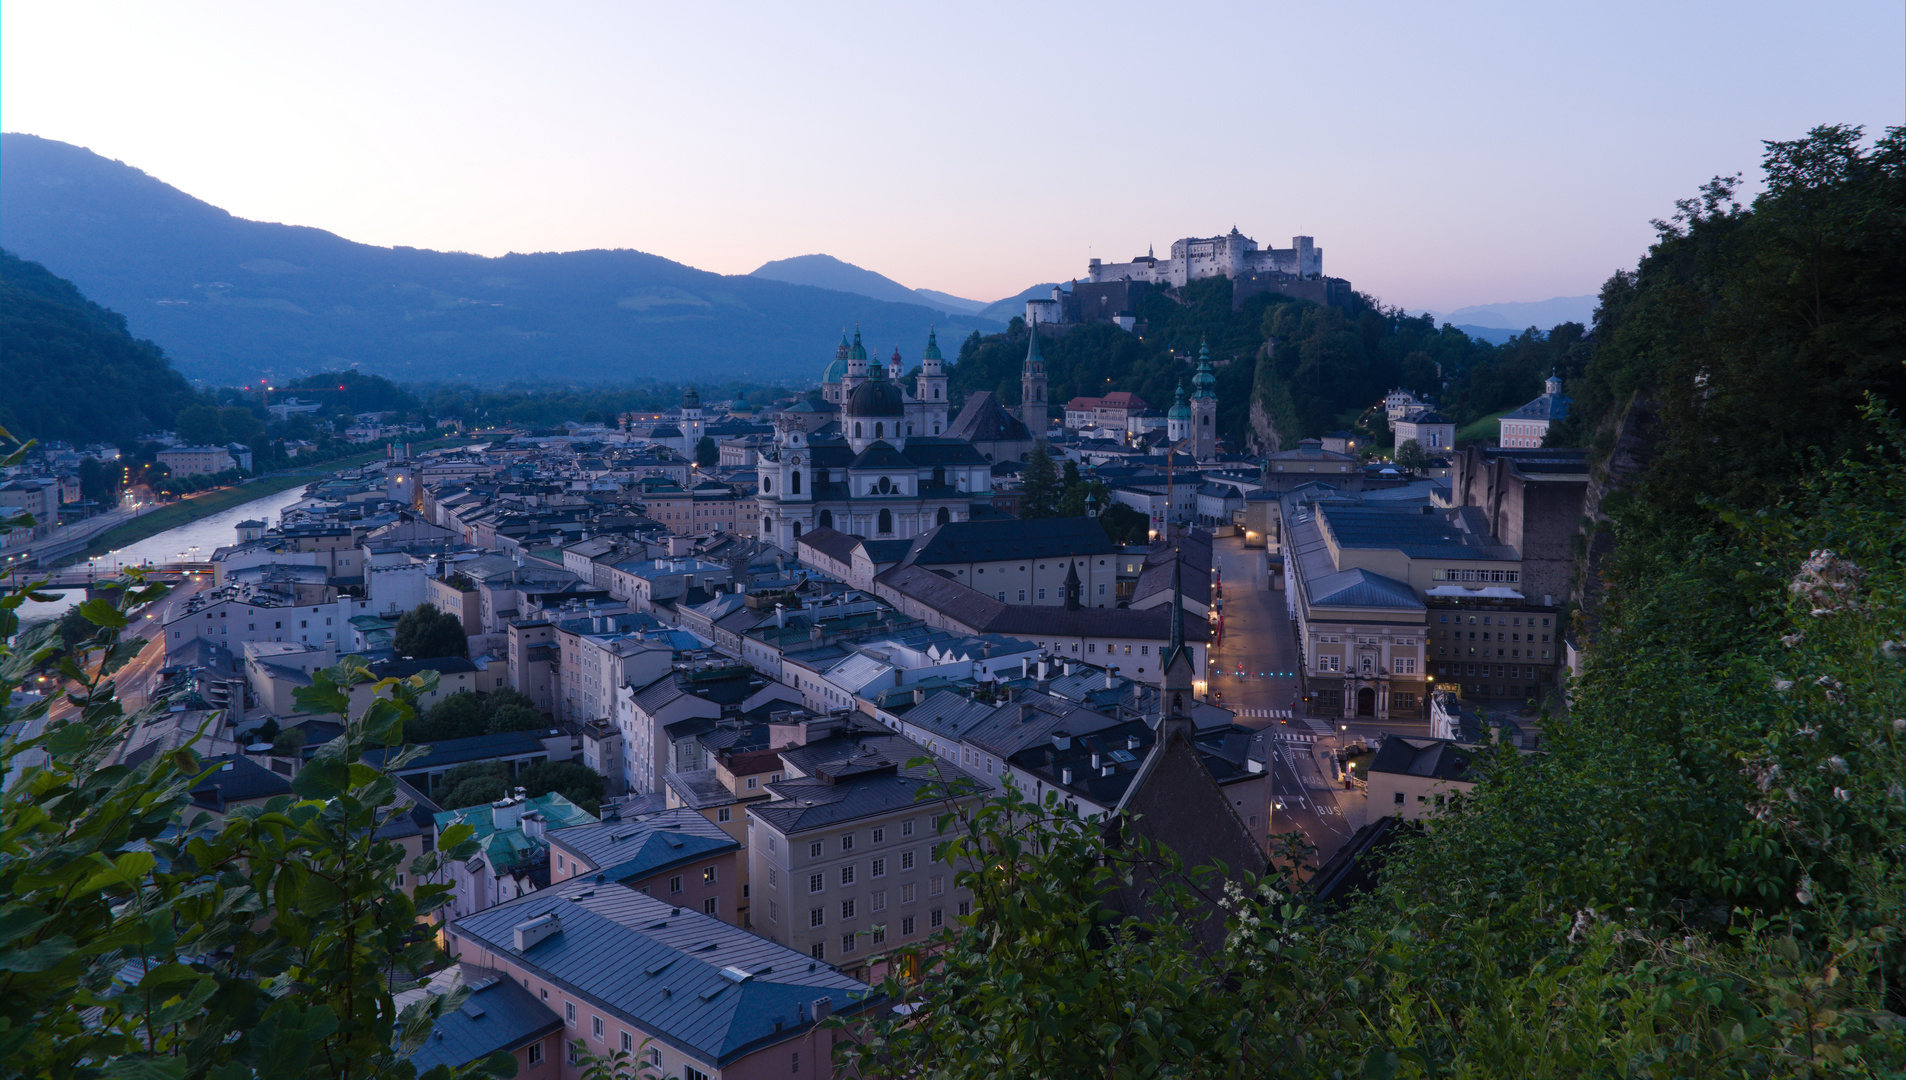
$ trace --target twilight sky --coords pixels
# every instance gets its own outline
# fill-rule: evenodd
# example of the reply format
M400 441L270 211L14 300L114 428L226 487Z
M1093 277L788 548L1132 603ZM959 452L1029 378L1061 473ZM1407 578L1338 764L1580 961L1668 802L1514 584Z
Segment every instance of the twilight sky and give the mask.
M1439 309L1587 293L1643 252L1657 218L1714 173L1757 173L1761 139L1795 139L1816 123L1863 123L1871 133L1906 120L1906 16L1898 0L1837 0L1833 3L1481 3L927 4L353 3L295 4L9 0L0 9L0 128L85 145L243 217L321 227L358 241L486 253L631 246L712 271L743 274L767 260L823 251L913 285L991 301L1042 280L1082 276L1088 257L1122 260L1178 237L1240 229L1270 247L1309 233L1325 251L1325 270L1392 304Z

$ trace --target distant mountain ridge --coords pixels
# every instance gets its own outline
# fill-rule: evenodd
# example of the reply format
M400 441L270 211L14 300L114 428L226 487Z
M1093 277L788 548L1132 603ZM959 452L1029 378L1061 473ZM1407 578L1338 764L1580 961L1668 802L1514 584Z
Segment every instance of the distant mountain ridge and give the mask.
M910 288L881 274L825 254L813 254L767 262L748 276L851 293L889 302L920 304L949 312L971 315L986 307L984 302L971 300L932 290Z
M128 166L71 145L30 135L0 134L0 245L72 282L91 299L124 315L132 335L159 343L185 377L214 383L277 379L354 365L391 379L412 382L591 382L726 377L809 382L830 362L842 326L859 324L870 340L900 343L904 356L916 356L932 324L952 340L999 325L921 298L899 302L747 275L724 277L632 249L485 256L360 244L319 229L240 219Z
M1532 326L1545 330L1564 322L1574 322L1590 326L1595 306L1600 298L1594 294L1572 297L1557 297L1542 301L1522 302L1505 302L1465 307L1439 317L1439 322L1520 331Z

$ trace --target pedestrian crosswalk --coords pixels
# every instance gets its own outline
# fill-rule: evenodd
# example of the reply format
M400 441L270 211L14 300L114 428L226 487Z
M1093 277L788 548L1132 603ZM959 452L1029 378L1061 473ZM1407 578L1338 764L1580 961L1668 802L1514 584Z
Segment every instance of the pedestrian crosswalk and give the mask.
M1287 720L1293 717L1292 709L1245 708L1238 711L1237 715L1255 718L1283 719Z

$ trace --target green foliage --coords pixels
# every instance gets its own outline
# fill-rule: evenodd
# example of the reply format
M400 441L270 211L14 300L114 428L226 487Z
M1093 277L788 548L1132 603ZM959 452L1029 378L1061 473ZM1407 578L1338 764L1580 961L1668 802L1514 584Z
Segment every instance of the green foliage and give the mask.
M528 697L513 689L503 688L488 694L464 691L444 697L432 706L408 728L408 732L413 742L428 743L521 730L534 730L548 726L547 722Z
M0 424L36 439L129 446L139 434L170 427L176 411L193 402L193 392L154 343L132 339L122 316L87 300L72 284L9 252L0 251L0 387Z
M712 436L705 435L697 443L695 449L695 463L702 467L711 467L718 464L720 456L719 448Z
M19 770L0 805L0 1057L7 1075L46 1077L401 1077L415 1074L405 1057L462 995L434 996L397 1012L386 974L418 974L435 952L418 919L449 901L449 885L419 884L409 896L394 883L400 869L426 882L444 858L466 858L474 849L465 830L446 830L436 850L408 862L401 846L376 835L400 813L391 777L358 761L367 745L398 741L413 698L430 687L428 678L378 683L373 702L298 774L291 794L216 818L192 810L188 794L206 771L190 749L162 753L135 767L106 764L145 717L126 715L116 698L112 674L142 650L144 640L122 636L137 609L165 592L136 580L82 609L99 628L88 644L105 658L96 669L58 661L73 689L55 717L45 701L17 710L10 703L20 669L47 654L53 626L41 627L0 651L0 754ZM300 705L345 715L350 687L371 678L359 660L316 673ZM13 641L18 607L32 592L0 592L0 641ZM514 1063L496 1059L461 1075L507 1075Z
M1901 334L1901 312L1906 311L1906 129L1892 129L1869 149L1862 149L1860 128L1828 125L1799 140L1766 144L1766 190L1745 209L1735 199L1738 178L1716 178L1657 228L1657 239L1635 273L1618 273L1604 285L1597 317L1595 362L1573 390L1576 409L1552 437L1568 445L1587 445L1640 394L1659 405L1660 419L1651 432L1659 462L1632 495L1656 514L1656 529L1682 522L1704 529L1713 519L1698 508L1707 495L1737 507L1775 503L1801 474L1817 467L1816 451L1831 461L1865 446L1874 435L1861 414L1868 391L1896 404L1906 400L1906 335Z
M516 787L522 786L532 798L555 792L592 814L599 809L603 794L603 776L576 762L541 762L527 767L512 778L507 765L496 761L457 766L447 771L437 786L437 803L447 810L490 803L505 796Z
M1150 522L1145 514L1123 503L1109 503L1097 519L1108 536L1114 543L1123 544L1145 543L1149 540Z
M1428 455L1416 439L1406 439L1396 447L1393 459L1397 466L1411 474L1419 473L1426 469L1429 463Z
M426 603L404 613L399 619L393 635L393 649L398 655L417 658L468 657L468 640L460 620L450 613L441 611Z
M1058 515L1060 493L1058 474L1046 443L1042 440L1034 446L1028 457L1021 479L1021 499L1019 516L1023 518L1050 518Z

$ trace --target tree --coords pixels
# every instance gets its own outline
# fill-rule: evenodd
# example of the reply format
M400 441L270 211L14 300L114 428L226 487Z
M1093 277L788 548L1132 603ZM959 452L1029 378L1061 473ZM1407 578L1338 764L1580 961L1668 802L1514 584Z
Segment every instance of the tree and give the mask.
M0 993L0 1058L8 1075L34 1077L359 1077L412 1075L406 1057L467 994L429 995L399 1012L390 989L394 978L415 978L436 953L420 922L449 901L451 886L427 883L444 860L474 854L468 827L445 829L435 849L414 860L382 833L401 815L391 777L359 760L369 744L400 742L402 726L431 677L384 681L363 713L349 717L350 688L373 678L360 660L321 670L297 694L301 710L344 718L344 729L265 808L232 810L218 820L192 808L190 793L211 772L190 748L158 753L136 765L109 765L137 724L115 699L113 674L144 648L143 639L121 637L139 608L165 592L135 579L129 586L87 601L80 609L99 629L87 644L106 658L96 668L61 659L77 710L49 718L47 701L13 709L16 664L54 649L51 623L16 638L18 605L34 593L0 589L0 727L13 734L27 721L47 720L38 736L0 740L0 750L19 770L0 798ZM506 1053L483 1063L476 1075L513 1074L514 1062ZM420 881L409 894L395 884L400 871ZM430 1080L449 1080L451 1069L439 1068Z
M468 656L468 640L460 620L447 612L442 612L427 603L417 606L400 617L394 632L393 648L398 655L416 658L463 657Z
M579 762L539 762L524 769L518 780L532 798L554 791L593 815L600 808L604 787L604 777Z
M437 804L447 810L458 809L495 802L509 794L513 785L506 766L498 762L482 762L453 767L433 786Z
M1428 467L1429 458L1422 446L1414 439L1406 439L1396 447L1394 458L1396 465L1407 473L1413 475L1423 471Z
M1143 513L1123 503L1113 502L1104 509L1098 519L1107 536L1116 544L1134 544L1147 542L1150 534L1150 521Z
M221 435L224 442L239 442L249 444L260 437L264 433L265 425L250 409L240 406L229 406L219 410Z
M695 449L695 462L698 466L711 467L718 464L720 455L719 447L712 436L704 435L697 443Z
M1059 491L1057 470L1045 443L1041 441L1034 446L1022 473L1020 517L1029 519L1055 517L1058 512Z
M226 441L222 420L222 412L217 406L199 404L180 409L174 423L174 433L187 445L219 445Z

